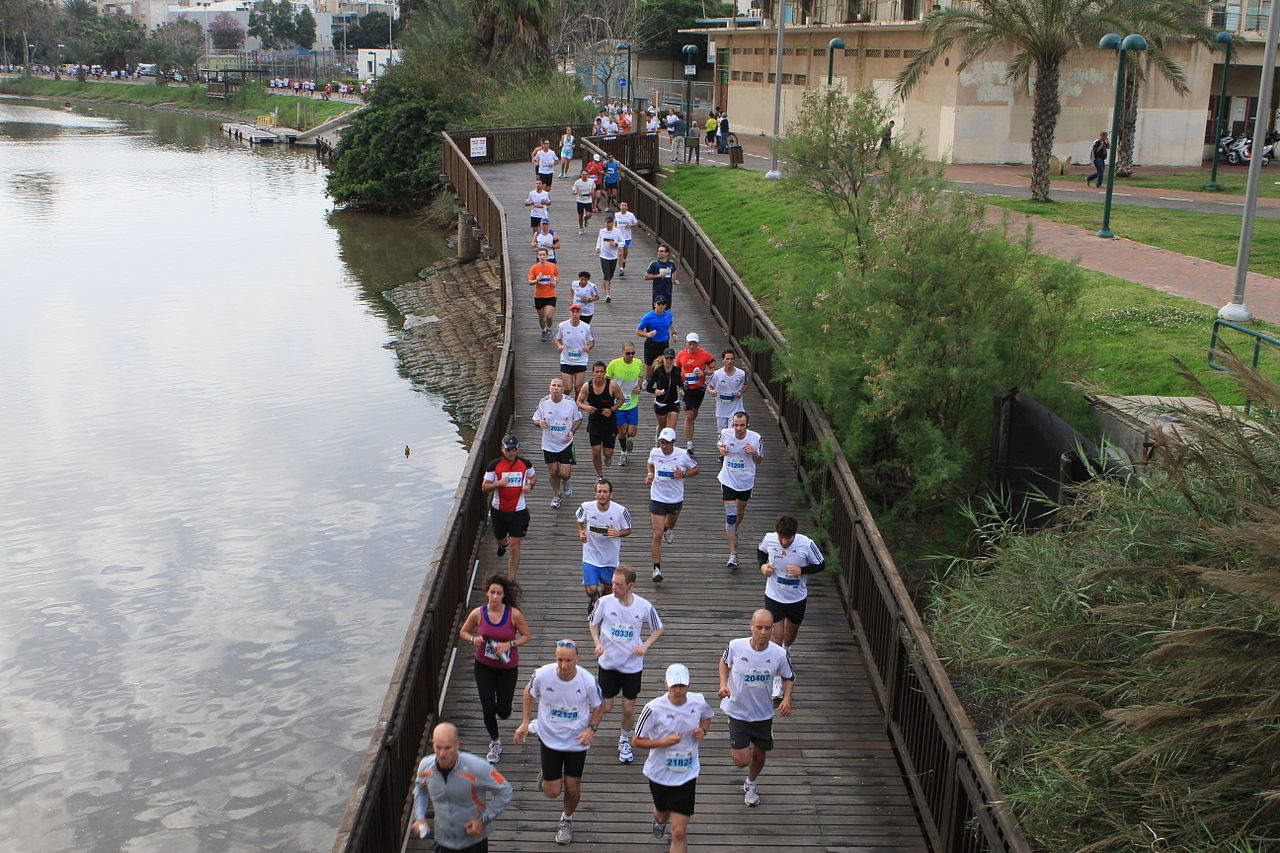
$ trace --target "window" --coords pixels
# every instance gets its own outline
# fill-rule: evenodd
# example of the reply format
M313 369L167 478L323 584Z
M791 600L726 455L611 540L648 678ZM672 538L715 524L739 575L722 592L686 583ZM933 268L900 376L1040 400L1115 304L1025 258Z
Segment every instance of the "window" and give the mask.
M792 48L783 48L783 56L789 55L793 55L796 51Z
M902 56L909 59L917 57L923 52L918 49L903 49Z
M852 48L850 49L844 49L844 57L857 57L859 54L859 48Z
M882 53L881 49L877 48L868 48L864 50L864 55L869 58L877 58L881 57Z
M731 53L734 55L738 55L742 52L742 48L736 47L735 47L731 49Z
M818 58L826 56L826 49L822 48L815 48L812 52L813 56Z
M752 72L752 82L759 83L764 81L764 72Z
M885 58L901 58L901 49L892 48L890 49L885 49L883 53Z
M809 53L808 49L804 48L799 48L795 49L795 56L805 56Z
M753 55L764 55L764 47L757 47L753 49Z
M735 70L731 71L730 78L733 81L737 81L741 79L741 72Z
M784 73L782 76L783 85L791 85L793 81L793 75L790 73Z
M769 72L767 82L772 85L776 83L776 77L774 72Z
M801 86L807 85L807 74L794 74L794 84ZM784 83L789 81L785 81L785 74L784 77Z

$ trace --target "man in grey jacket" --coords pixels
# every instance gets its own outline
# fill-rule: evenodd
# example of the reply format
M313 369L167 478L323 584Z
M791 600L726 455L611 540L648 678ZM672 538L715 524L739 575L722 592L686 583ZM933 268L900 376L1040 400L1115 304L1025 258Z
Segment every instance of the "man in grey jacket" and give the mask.
M512 785L483 757L460 751L457 727L450 723L439 723L432 732L433 754L422 759L419 765L414 795L414 818L410 831L425 838L429 829L426 817L428 796L435 810L435 853L488 853L488 840L493 822L506 808L512 797Z

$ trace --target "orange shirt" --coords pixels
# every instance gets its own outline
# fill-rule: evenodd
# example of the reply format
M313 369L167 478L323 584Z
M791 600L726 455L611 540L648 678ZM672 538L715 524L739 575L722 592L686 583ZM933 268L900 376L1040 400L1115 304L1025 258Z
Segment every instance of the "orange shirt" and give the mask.
M558 268L556 264L549 262L534 263L529 272L529 281L535 285L534 298L556 298L556 289L555 280L558 275ZM546 281L541 280L546 276Z
M709 351L699 346L695 351L691 352L686 348L678 352L674 360L681 377L681 381L685 388L701 388L705 386L707 378L705 370L716 361ZM694 369L704 371L701 375L695 374Z

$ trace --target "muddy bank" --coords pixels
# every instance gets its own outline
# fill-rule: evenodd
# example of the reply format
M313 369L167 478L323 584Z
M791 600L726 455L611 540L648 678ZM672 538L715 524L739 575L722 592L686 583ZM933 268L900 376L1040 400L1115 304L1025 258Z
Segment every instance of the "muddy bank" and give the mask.
M420 281L408 282L383 294L405 318L403 332L390 345L400 359L402 373L416 387L445 397L444 407L457 422L474 427L485 410L499 360L503 329L500 294L502 281L496 260L464 262L451 258L426 268Z

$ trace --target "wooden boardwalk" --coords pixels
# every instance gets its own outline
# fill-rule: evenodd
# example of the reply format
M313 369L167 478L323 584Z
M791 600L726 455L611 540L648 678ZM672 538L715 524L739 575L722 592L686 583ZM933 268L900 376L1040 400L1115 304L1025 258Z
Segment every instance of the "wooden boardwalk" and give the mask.
M724 519L714 451L715 423L711 402L699 417L695 443L703 473L689 482L674 542L663 549L664 583L650 581L648 497L643 461L655 430L650 396L642 397L637 451L630 466L607 470L616 500L631 509L636 532L623 541L622 557L639 575L635 591L656 604L668 629L648 655L639 706L665 691L661 678L668 663L685 662L693 673L691 690L705 693L717 715L702 748L697 810L690 827L690 847L701 850L923 851L927 850L831 577L811 575L809 608L792 654L796 673L793 716L775 719L776 745L760 778L760 807L746 808L740 786L745 774L730 761L725 717L719 712L717 662L727 640L748 635L749 614L763 603L764 580L755 566L754 548L784 510L801 518L801 532L812 532L796 487L796 474L779 432L758 394L749 393L745 403L767 451L739 538L741 569L725 569ZM574 510L591 497L595 479L584 425L578 436L573 497L553 511L537 430L528 419L559 369L555 344L541 343L526 274L533 257L524 197L532 187L533 166L522 163L479 168L508 213L507 232L516 295L517 432L542 481L530 496L531 523L518 578L526 594L522 606L535 639L522 649L521 679L512 719L500 723L505 749L499 768L516 788L512 805L498 821L491 843L492 851L552 851L560 804L546 799L536 785L538 746L534 737L523 747L510 742L520 714L520 691L535 667L553 660L555 639L572 638L586 649L581 664L596 672L586 620ZM616 747L620 710L615 703L588 757L571 850L666 849L651 836L651 800L642 770L643 750L632 765L618 764ZM649 306L650 285L642 274L656 255L656 242L640 228L635 233L626 277L613 279L613 304L597 303L593 357L609 362L626 342L643 346L633 329ZM553 190L552 223L561 239L558 320L568 319L568 283L584 268L600 281L594 241L604 215L596 214L587 235L579 237L569 183L558 179ZM463 748L483 755L488 745L472 675L471 648L463 645L454 661L443 716L461 727ZM717 358L727 342L694 290L686 285L674 294L677 350L692 330ZM480 580L507 561L497 559L487 537L469 608L483 603ZM408 849L430 849L414 840Z

